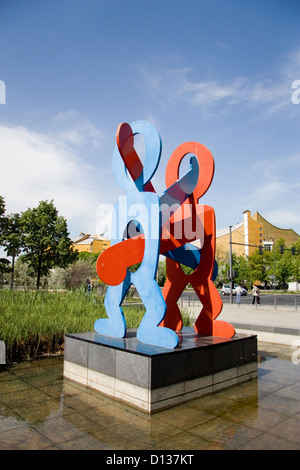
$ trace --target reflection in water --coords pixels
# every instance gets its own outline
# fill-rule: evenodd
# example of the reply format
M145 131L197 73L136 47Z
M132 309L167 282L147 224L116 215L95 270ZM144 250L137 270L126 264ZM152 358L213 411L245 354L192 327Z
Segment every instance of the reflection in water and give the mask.
M0 372L0 449L44 449L157 450L244 449L297 449L300 444L300 367L291 362L292 348L264 344L259 346L258 379L253 380L149 416L140 411L118 402L97 392L63 378L63 357L51 358L14 365L7 367Z

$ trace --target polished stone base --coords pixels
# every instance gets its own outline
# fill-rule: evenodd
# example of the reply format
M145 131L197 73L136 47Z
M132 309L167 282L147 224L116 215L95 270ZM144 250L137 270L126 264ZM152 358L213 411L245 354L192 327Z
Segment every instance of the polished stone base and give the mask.
M90 333L66 334L65 341L64 376L148 413L152 413L220 390L257 377L257 337L252 335L235 335L232 339L217 337L204 336L196 334L193 328L185 328L178 334L180 342L174 350L141 343L136 339L136 330L129 330L126 337L121 339L104 336L94 332Z

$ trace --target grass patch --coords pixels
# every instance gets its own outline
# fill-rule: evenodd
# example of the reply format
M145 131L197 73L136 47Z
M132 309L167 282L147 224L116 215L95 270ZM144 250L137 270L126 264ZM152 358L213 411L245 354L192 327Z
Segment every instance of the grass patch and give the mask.
M39 357L45 354L56 354L63 350L64 338L65 333L88 331L93 330L94 321L106 315L102 299L94 302L92 297L80 292L46 292L24 291L2 291L0 293L0 339L4 341L6 346L7 362L12 362Z
M94 322L99 318L107 318L104 306L103 297L86 293L82 291L66 292L18 291L0 290L0 339L6 344L6 363L18 362L29 359L33 359L46 355L63 354L64 348L64 334L90 331L94 331ZM137 328L143 317L145 310L141 305L132 305L123 307L127 328ZM188 318L183 322L187 324Z

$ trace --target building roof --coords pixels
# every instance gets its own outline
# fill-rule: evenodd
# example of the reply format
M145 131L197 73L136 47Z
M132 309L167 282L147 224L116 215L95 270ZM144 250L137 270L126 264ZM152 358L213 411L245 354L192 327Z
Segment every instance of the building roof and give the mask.
M84 233L80 233L80 235L79 236L72 239L72 243L75 244L89 244L93 242L95 240L107 241L107 239L103 237L103 235L102 234L98 234L94 235Z
M216 236L217 238L225 235L229 234L229 227L228 227L221 229L217 229L216 232ZM231 231L232 231L236 230L242 226L243 226L243 222L241 222L236 224L231 227Z
M267 225L271 227L272 229L279 230L282 232L290 232L297 237L299 237L299 234L292 229L291 228L287 229L285 228L281 228L275 225L268 221L257 211L253 214L252 218L258 221L264 225L264 226Z
M93 243L94 239L95 238L89 237L88 238L80 239L79 240L79 241L74 242L74 239L73 242L74 244L78 245L89 244Z

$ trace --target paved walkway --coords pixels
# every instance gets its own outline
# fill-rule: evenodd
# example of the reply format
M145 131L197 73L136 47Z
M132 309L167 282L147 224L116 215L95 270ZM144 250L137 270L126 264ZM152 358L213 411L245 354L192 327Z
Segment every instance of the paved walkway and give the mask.
M252 306L249 301L249 304L242 304L239 306L235 303L224 303L222 312L217 319L227 321L233 325L238 332L257 334L258 340L262 341L288 345L293 345L298 340L300 345L300 307L297 311L294 307L286 307L274 308L274 306L266 306L262 305L256 306ZM194 306L186 306L187 310L192 318L196 318L201 308L199 304Z

